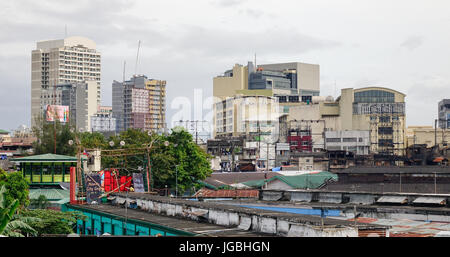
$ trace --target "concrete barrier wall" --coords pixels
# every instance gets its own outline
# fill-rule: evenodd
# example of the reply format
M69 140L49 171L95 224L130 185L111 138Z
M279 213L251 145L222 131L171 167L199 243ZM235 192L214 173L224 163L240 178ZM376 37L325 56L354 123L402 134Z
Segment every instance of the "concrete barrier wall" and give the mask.
M296 223L289 219L279 215L258 214L242 211L237 211L232 208L228 210L221 208L201 208L191 205L186 201L178 203L176 202L169 203L159 200L132 198L132 196L125 197L118 194L111 204L115 205L121 205L126 204L129 209L131 199L136 202L138 208L144 211L150 212L162 215L178 217L194 220L200 220L227 227L237 227L244 230L251 230L256 232L284 236L327 236L331 237L336 236L357 236L357 232L354 228L350 227L331 229L329 228L323 229L314 225L308 224L308 222Z
M348 197L349 201L349 203L354 204L370 204L368 205L375 203L376 199L376 197L375 195L365 194L344 194L343 197Z
M297 192L293 191L292 193L291 191L291 196L290 200L292 201L301 202L311 202L312 200L312 193L306 192Z

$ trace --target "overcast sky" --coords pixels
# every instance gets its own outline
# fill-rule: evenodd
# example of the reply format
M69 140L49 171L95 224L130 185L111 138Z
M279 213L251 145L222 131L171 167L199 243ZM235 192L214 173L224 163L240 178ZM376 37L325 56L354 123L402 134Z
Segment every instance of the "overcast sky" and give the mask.
M162 1L90 0L67 1L59 0L1 0L0 5L0 112L0 129L12 130L23 124L30 126L31 53L38 41L64 38L66 24L68 36L85 36L97 42L97 49L102 55L102 105L111 105L111 84L113 80L122 81L123 62L126 61L126 78L134 75L138 40L141 44L137 73L153 78L167 80L167 122L171 121L178 109L172 108L171 103L181 97L194 98L194 89L202 89L202 100L212 95L212 79L237 63L245 65L257 55L257 63L300 62L320 64L320 75L321 95L339 96L341 88L375 86L389 87L406 94L407 125L433 125L437 114L437 104L441 99L450 97L450 2L446 0L421 1L413 0L353 0L280 0L276 1L260 0L166 0Z

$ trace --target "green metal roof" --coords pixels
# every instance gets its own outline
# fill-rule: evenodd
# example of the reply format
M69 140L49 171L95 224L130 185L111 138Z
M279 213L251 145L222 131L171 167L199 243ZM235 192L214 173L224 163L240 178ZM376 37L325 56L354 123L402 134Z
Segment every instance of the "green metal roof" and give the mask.
M0 134L9 134L9 132L5 130L1 129L0 130Z
M29 156L26 157L16 158L11 159L11 161L20 162L77 162L77 158L73 156L60 155L54 154L52 154L48 153L50 154L45 154ZM83 159L87 159L87 157L82 155L81 158Z
M268 183L274 180L279 180L296 189L300 189L309 188L313 189L318 188L324 184L328 180L332 179L338 181L338 175L325 171L317 173L305 174L293 176L275 176L269 179L265 180L254 180L241 183L250 187L262 187L266 182Z
M205 181L197 180L196 182L202 185L207 188L215 190L219 189L217 187L206 182Z
M29 196L30 200L34 199L38 199L40 195L44 195L49 201L60 201L64 200L64 202L69 200L70 198L70 191L68 190L59 189L51 188L42 188L34 189L30 188L29 191Z

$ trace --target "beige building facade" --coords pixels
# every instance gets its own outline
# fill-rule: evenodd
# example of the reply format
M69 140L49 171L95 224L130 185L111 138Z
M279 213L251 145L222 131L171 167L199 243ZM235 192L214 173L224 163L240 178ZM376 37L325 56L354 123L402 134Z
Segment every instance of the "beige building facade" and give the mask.
M213 89L214 103L220 103L216 106L228 106L220 102L237 95L259 97L269 97L276 98L278 102L277 112L280 113L288 114L291 107L302 105L309 99L318 96L320 91L320 65L295 62L290 63L268 64L258 65L256 68L251 61L247 66L235 64L233 68L224 72L224 74L213 78ZM216 123L222 121L222 117L213 117L214 123L214 136L218 133L223 133L228 130L222 126L224 125ZM218 114L221 115L219 111L215 110L214 115ZM255 77L249 78L252 73ZM228 122L227 127L232 126ZM251 89L249 84L254 85Z
M150 79L145 81L145 87L148 91L149 95L149 117L146 121L146 127L153 131L160 131L166 128L166 121L165 117L166 109L165 111L166 101L166 82L167 81L163 80Z
M62 84L74 83L88 81L92 81L96 82L97 100L100 105L100 84L101 62L101 54L97 51L95 42L87 38L81 37L69 37L64 39L43 41L37 42L35 50L32 50L31 57L31 124L35 124L34 120L37 116L42 115L43 110L42 93L43 89L50 90L57 85Z
M437 144L441 146L449 143L450 139L450 129L433 128L433 126L408 126L406 130L406 134L407 146L411 146L415 144L425 144L429 147L432 147Z
M329 101L325 100L309 105L298 106L290 109L288 120L292 121L311 120L323 120L323 122L312 123L311 127L313 131L313 142L315 139L318 145L324 137L320 135L325 131L369 131L370 135L370 151L373 153L383 153L400 155L404 155L406 145L405 126L406 115L405 112L405 94L391 89L380 87L368 87L359 89L347 88L341 90L341 95L334 101Z
M264 96L250 96L238 95L233 97L229 97L224 100L214 104L214 125L215 123L214 137L247 135L251 133L260 133L265 134L278 135L278 120L280 116L277 98Z

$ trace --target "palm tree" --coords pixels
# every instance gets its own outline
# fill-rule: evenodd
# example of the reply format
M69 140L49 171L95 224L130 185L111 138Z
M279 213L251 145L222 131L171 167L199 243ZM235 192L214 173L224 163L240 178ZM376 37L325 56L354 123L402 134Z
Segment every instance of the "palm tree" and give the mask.
M9 206L5 207L4 194L6 191L5 185L0 188L0 235L14 237L23 237L25 233L25 235L36 235L37 231L27 224L28 223L39 220L38 218L26 217L22 217L15 213L19 206L19 202L16 198Z

